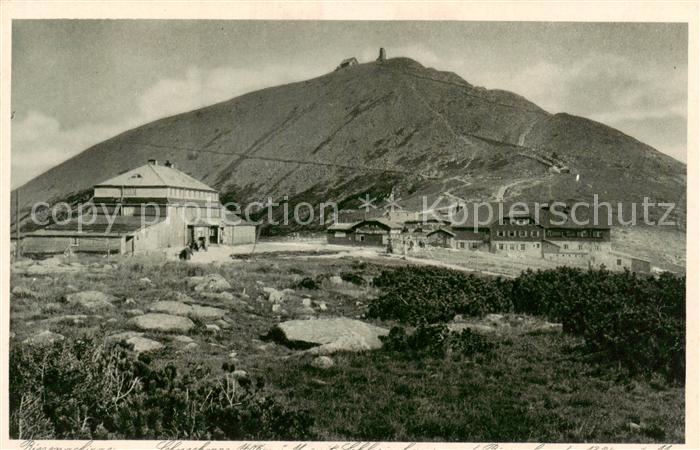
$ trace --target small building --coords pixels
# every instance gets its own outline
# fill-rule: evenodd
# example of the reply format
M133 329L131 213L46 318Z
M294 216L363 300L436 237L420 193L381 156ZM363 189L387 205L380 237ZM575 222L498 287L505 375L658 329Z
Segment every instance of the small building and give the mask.
M608 269L614 271L629 270L632 272L648 274L652 272L650 260L630 255L617 251L611 251L605 254L596 255L593 262L596 266L603 265Z
M353 57L342 60L341 62L335 70L339 70L347 68L358 65L359 64L358 60L354 57Z
M452 248L454 247L454 243L455 233L448 229L442 228L432 231L428 232L426 240L427 244L435 247Z
M85 213L64 222L50 224L42 229L24 234L22 241L22 253L60 253L68 251L106 253L130 253L168 248L180 248L193 242L206 245L230 245L256 242L256 227L225 209L219 200L219 194L214 189L178 170L169 162L162 166L152 159L147 164L128 171L94 186L92 208L84 208Z
M398 241L404 228L400 225L382 218L374 218L372 219L367 219L352 223L337 223L333 224L327 228L327 240L329 244L344 245L388 246L393 241Z
M399 238L403 230L403 226L385 219L370 219L364 220L358 223L353 227L355 242L360 245L381 246L385 246L390 245L391 241Z
M331 225L326 229L327 233L327 241L329 244L340 245L354 245L354 232L353 227L357 222L350 222L348 223L335 223Z

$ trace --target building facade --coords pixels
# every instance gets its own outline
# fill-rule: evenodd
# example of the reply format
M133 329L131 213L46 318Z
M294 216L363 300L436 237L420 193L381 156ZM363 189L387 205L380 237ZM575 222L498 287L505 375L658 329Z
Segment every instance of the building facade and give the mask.
M219 201L219 194L214 189L178 170L169 161L160 166L156 160L150 160L147 164L119 175L95 186L90 208L83 208L80 215L64 222L51 224L42 229L26 234L22 240L23 253L52 253L75 252L112 253L121 254L168 248L180 248L195 242L199 245L228 245L254 243L256 238L256 227L244 221L224 208Z

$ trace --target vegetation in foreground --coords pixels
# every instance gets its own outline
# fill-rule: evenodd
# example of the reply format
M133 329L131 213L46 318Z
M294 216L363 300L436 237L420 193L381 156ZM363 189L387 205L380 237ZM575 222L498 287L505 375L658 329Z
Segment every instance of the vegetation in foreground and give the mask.
M29 288L37 296L12 296L11 332L18 334L11 342L11 434L19 437L116 438L268 439L532 441L683 442L684 394L682 377L676 376L674 358L683 353L684 337L683 278L638 279L635 275L563 270L524 274L516 281L477 277L442 269L380 266L351 260L268 259L261 255L254 260L221 265L201 266L159 261L123 261L110 272L31 277L13 274L12 285ZM253 311L235 313L234 328L212 335L196 330L192 336L199 345L198 352L184 354L173 344L138 359L123 348L102 345L102 336L120 330L126 310L186 289L185 277L218 272L234 285L234 292L246 292ZM288 288L328 303L328 310L317 315L372 316L374 322L392 329L381 351L333 355L336 364L328 370L311 366L311 356L257 340L279 319L259 297L260 285ZM514 334L506 332L489 335L449 332L444 325L455 313L478 316L491 312L536 314L556 319L578 314L586 327L567 325L565 334ZM137 305L121 306L78 325L49 321L59 311L78 314L59 301L67 289L94 289L95 285L119 298L133 297ZM43 320L68 339L49 348L27 346L18 342ZM633 323L640 352L622 352L633 336L619 325ZM235 381L229 352L234 348L239 354L235 366L246 370L250 377ZM567 313L557 310L562 302L597 301ZM154 281L152 287L123 282L144 276ZM599 344L594 330L601 319L607 328ZM343 285L327 282L330 275L340 274ZM137 378L140 382L130 391L122 388ZM209 301L190 292L194 299L205 304ZM620 356L633 355L632 365ZM585 291L575 289L577 283L585 283Z

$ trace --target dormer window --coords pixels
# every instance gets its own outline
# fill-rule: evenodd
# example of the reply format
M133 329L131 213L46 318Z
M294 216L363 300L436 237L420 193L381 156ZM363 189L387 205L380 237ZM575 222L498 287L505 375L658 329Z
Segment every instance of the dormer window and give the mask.
M138 179L143 178L141 174L137 173L135 174L131 176L130 175L130 179Z

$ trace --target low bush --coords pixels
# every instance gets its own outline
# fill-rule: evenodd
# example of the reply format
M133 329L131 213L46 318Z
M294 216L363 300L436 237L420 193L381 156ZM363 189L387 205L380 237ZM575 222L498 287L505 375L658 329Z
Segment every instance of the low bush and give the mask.
M262 380L255 383L238 383L230 373L214 378L207 369L196 365L180 375L174 366L155 367L146 355L136 358L121 346L106 347L89 339L78 339L55 344L49 347L18 346L10 352L10 436L16 439L188 439L197 440L304 439L309 437L312 420L307 412L289 409L266 393Z
M356 285L362 286L366 284L366 282L364 278L359 274L351 272L341 272L340 276L342 280Z
M514 312L546 317L550 321L561 322L565 332L584 337L590 352L622 364L633 372L642 373L658 372L678 381L684 381L685 365L685 277L664 273L656 277L604 270L586 270L564 267L543 271L526 271L514 280L480 277L447 269L410 266L383 271L374 281L374 286L381 288L381 294L369 304L368 316L387 320L391 319L410 324L429 323L444 323L457 315L479 316L489 313L503 313Z
M393 319L412 324L417 324L422 322L435 323L448 321L457 314L475 316L498 312L507 312L511 310L510 293L510 283L500 278L485 278L452 270L433 267L414 267L408 266L384 271L374 279L373 284L382 290L382 294L370 303L368 316L383 319Z
M403 327L393 327L388 335L380 338L383 342L383 349L386 351L402 353L406 358L426 357L441 358L448 354L457 357L465 356L470 357L478 354L489 355L496 345L486 337L472 333L468 328L459 333L449 331L444 324L422 324L409 334Z

